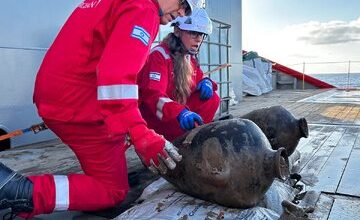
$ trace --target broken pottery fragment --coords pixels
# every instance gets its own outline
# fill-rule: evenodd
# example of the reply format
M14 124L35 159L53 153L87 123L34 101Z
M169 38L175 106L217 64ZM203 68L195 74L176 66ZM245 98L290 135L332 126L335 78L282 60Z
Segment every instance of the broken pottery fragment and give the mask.
M268 139L271 145L274 150L284 147L286 149L289 156L294 152L298 144L301 137L307 138L309 134L308 129L307 122L305 118L296 119L288 110L281 106L273 106L271 107L263 108L255 110L240 117L253 121L264 133Z
M285 179L289 174L286 150L283 148L276 150L272 150L269 142L258 126L250 120L237 118L215 122L200 126L185 134L174 141L174 145L178 148L183 157L182 161L178 163L174 170L170 170L162 176L183 192L198 198L209 201L214 202L227 207L244 208L252 207L258 204L272 183L275 177Z

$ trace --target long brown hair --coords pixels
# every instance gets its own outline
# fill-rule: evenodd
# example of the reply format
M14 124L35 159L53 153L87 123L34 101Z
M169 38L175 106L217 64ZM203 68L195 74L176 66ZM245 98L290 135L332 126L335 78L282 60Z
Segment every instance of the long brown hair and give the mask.
M191 63L191 56L188 54L181 41L174 33L170 33L164 38L162 42L163 42L168 46L170 50L170 54L173 59L174 81L175 85L175 89L173 92L173 94L176 99L176 101L182 104L185 104L187 100L191 93L191 87L193 83L192 78L193 69Z

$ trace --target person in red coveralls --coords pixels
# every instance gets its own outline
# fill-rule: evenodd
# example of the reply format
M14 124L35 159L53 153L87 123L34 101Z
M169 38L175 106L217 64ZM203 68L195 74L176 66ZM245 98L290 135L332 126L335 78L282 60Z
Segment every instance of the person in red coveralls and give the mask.
M17 173L0 163L0 209L11 208L13 212L25 217L61 210L74 210L91 211L111 207L123 201L129 189L125 153L128 146L126 139L130 140L143 163L153 171L162 173L169 169L173 169L181 158L175 147L162 136L147 128L138 108L138 87L136 83L137 75L145 63L152 43L158 32L159 24L166 24L177 17L190 13L193 9L204 6L204 0L86 0L79 5L66 22L46 54L37 76L34 91L34 100L39 114L50 129L66 144L73 150L80 162L84 174L54 175L49 174L25 177Z
M179 136L198 125L211 122L219 106L220 99L216 92L217 88L217 84L208 77L206 77L200 68L196 56L205 37L212 32L212 23L204 9L200 9L193 12L191 16L187 17L179 17L173 22L174 32L169 34L160 44L152 49L147 62L139 75L138 81L140 94L140 110L149 127L154 129L158 133L164 135L166 139L172 141Z

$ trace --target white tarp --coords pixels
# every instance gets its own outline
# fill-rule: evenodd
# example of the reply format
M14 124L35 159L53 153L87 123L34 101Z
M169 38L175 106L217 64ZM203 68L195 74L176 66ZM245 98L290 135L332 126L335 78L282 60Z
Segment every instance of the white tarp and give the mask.
M272 65L270 62L266 62L264 61L260 58L254 58L252 59L243 61L243 92L247 94L258 96L262 94L270 92L273 88L272 87Z
M264 198L259 205L253 208L245 209L234 209L225 207L189 196L178 191L172 185L162 178L149 185L138 200L140 204L136 205L120 215L115 219L128 220L148 220L153 219L162 220L176 220L180 219L195 220L205 219L209 220L222 219L253 219L251 220L261 219L274 220L279 218L282 212L281 202L284 200L292 201L298 191L285 183L275 180L267 192Z

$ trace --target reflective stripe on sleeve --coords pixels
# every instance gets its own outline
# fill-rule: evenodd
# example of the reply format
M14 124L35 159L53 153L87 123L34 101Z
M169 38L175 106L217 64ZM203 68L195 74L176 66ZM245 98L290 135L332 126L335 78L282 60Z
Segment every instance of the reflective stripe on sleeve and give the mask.
M131 99L138 99L138 86L136 85L132 85L120 84L118 85L117 85L98 86L98 95L97 99L100 100L112 100Z
M169 54L167 54L164 48L160 46L156 46L158 47L153 47L155 48L151 49L150 53L155 52L153 51L157 51L161 53L161 55L165 58L163 59L168 59L170 58Z
M55 197L55 206L54 210L59 211L61 211L68 210L69 206L69 184L68 177L66 176L54 175L55 189L56 194Z
M163 97L161 99L160 97L157 104L157 108L156 115L161 121L163 117L163 105L164 107L165 103L172 102L174 101L169 98Z

